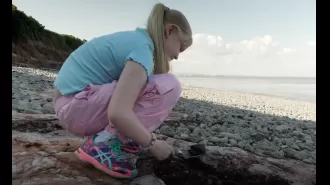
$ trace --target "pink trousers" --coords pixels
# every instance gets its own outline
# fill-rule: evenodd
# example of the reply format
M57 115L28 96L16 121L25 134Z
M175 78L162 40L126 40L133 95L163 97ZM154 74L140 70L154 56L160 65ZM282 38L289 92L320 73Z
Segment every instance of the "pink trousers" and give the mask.
M108 119L107 113L107 109L117 82L113 81L112 83L101 85L88 85L83 91L76 94L65 96L60 96L56 101L54 105L55 107L55 111L61 124L71 133L77 136L83 137L86 136L91 136L96 134L104 129L111 133L119 135L123 140L126 136L122 136L111 123ZM149 132L155 131L165 120L179 99L181 92L181 87L180 83L174 75L170 74L161 74L159 75L151 75L149 81L141 91L133 109L140 121Z

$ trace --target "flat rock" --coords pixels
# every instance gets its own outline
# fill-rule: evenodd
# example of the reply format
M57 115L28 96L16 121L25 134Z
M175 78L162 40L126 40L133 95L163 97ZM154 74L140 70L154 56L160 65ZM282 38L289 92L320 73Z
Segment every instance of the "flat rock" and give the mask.
M269 184L273 183L282 184L302 184L311 185L316 183L316 165L305 163L297 160L289 159L278 159L267 157L260 157L235 147L206 146L205 154L197 158L193 158L189 153L190 147L193 143L159 135L159 137L163 138L178 151L182 154L169 160L162 162L157 161L147 153L143 153L137 157L137 166L141 176L148 176L139 178L134 181L125 181L112 178L108 176L91 166L81 162L75 157L73 153L83 141L83 139L71 136L59 128L54 126L45 134L42 130L50 127L50 124L59 125L53 115L44 116L28 115L16 113L12 117L12 184L41 184L92 185L107 184L120 185L134 183L140 185L149 185L148 181L154 184L161 183L160 178L166 185L182 184L186 182L205 184L210 182L215 183L229 183L244 184L248 181L257 184ZM25 127L31 129L37 126L39 128L34 131L27 134L24 130ZM241 181L237 180L237 175L242 177ZM227 173L227 178L220 176ZM314 159L308 159L308 163ZM202 173L202 177L197 175ZM144 181L140 179L149 179ZM24 127L24 124L29 125Z

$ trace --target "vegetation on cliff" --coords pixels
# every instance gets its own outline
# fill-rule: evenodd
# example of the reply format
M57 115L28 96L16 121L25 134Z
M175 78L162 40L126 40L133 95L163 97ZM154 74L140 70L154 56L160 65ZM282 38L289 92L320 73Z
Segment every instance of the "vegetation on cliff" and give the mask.
M12 43L19 44L24 43L30 40L35 41L39 41L50 47L55 47L56 49L64 51L70 53L84 43L87 40L82 40L71 35L59 34L46 29L45 27L32 17L26 15L23 11L18 10L16 6L12 4Z

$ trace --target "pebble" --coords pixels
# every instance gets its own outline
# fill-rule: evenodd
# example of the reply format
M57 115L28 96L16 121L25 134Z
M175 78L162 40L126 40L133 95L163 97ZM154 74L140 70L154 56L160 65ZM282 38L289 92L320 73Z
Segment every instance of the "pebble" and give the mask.
M213 136L209 138L209 141L214 143L218 143L221 142L221 139L217 137Z
M176 135L175 129L167 125L165 125L160 128L160 132L165 135L172 137L175 135Z
M177 131L180 133L189 134L192 132L187 128L183 127L179 127L178 129L177 127Z
M236 140L232 139L229 140L229 141L232 146L236 146L237 142Z
M316 104L312 102L297 101L267 96L228 92L224 92L208 89L188 87L183 85L181 98L174 110L188 115L183 123L179 122L174 124L165 124L158 128L154 133L202 144L224 146L234 146L239 147L247 151L277 158L289 158L301 160L307 163L316 164L315 153L316 155ZM52 97L53 82L57 74L57 71L49 71L29 68L17 67L12 67L12 112L21 112L33 114L54 114L53 100Z
M190 134L189 136L189 140L192 142L197 143L201 141L202 139L199 135L195 134Z

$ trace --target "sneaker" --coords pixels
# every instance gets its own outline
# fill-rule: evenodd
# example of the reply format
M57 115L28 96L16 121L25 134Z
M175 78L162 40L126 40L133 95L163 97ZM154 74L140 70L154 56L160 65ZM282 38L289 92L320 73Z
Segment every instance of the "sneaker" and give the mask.
M124 152L121 149L122 144L118 138L114 137L109 140L104 142L96 143L94 141L95 136L87 139L83 145L75 151L75 155L81 160L91 164L98 169L113 177L118 178L133 178L137 176L137 169L135 168L135 164L131 164L127 159Z
M125 144L121 146L121 149L124 151L135 154L140 152L141 150L141 146L136 143L133 141L129 139L127 140L129 141Z

